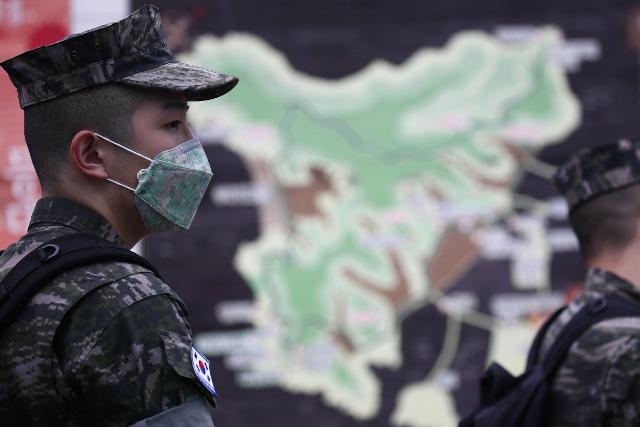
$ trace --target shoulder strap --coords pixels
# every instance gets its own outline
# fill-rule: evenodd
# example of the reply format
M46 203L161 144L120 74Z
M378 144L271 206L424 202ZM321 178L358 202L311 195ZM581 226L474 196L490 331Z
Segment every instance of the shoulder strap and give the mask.
M543 324L536 334L533 342L529 350L527 361L526 365L527 369L533 366L537 362L539 353L543 343L546 335L551 325L556 321L567 306L562 306L555 311Z
M593 300L589 302L573 316L571 320L565 325L560 333L541 362L546 376L556 370L574 342L584 334L589 328L598 323L608 319L622 317L635 317L640 316L640 305L620 296L610 294ZM529 355L528 368L530 363L535 363L544 336L549 326L559 315L561 309L556 312L553 317L537 335Z
M58 237L46 242L28 254L16 264L0 283L0 329L8 325L12 319L31 299L40 289L54 278L66 271L76 267L107 261L118 262L127 262L139 265L152 271L156 276L161 277L159 273L151 263L139 255L105 239L92 235L75 233Z

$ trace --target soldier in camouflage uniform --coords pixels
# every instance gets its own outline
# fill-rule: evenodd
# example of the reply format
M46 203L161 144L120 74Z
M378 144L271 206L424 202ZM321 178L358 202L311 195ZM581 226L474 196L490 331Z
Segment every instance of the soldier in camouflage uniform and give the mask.
M580 153L557 171L554 181L566 198L570 209L570 221L579 241L581 251L589 269L587 274L584 291L565 309L550 327L544 339L540 352L544 356L565 324L586 304L605 294L616 294L640 304L640 238L638 234L638 223L640 216L640 143L623 140L618 143L603 146ZM603 321L593 326L573 344L553 379L549 420L549 427L588 426L640 426L640 317L623 317Z
M147 5L126 19L18 55L1 64L18 90L19 105L25 110L25 135L30 153L44 192L36 206L26 235L6 249L0 258L0 279L4 278L17 262L37 247L55 237L72 233L90 233L129 248L149 232L188 228L212 174L203 151L186 122L186 101L211 99L227 93L238 82L236 78L176 61L165 44L157 8ZM200 356L193 347L186 307L170 287L146 268L125 262L103 262L85 267L72 268L43 286L11 323L0 328L0 425L5 426L213 426L207 403L214 404L215 392L211 379L198 374L193 363Z

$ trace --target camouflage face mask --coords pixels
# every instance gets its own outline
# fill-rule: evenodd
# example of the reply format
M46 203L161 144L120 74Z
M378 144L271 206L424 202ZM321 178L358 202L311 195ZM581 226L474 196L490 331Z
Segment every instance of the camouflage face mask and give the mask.
M212 172L202 145L198 139L191 139L171 149L163 151L153 159L147 157L96 133L96 135L120 148L149 161L151 165L137 172L138 183L135 189L109 178L108 181L134 192L135 196L135 202L147 229L151 232L171 231L189 228L212 177Z

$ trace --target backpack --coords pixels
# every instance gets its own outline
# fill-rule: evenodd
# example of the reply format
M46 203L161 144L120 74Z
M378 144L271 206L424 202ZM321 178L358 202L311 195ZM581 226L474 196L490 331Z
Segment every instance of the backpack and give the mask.
M12 320L40 289L57 276L73 268L84 266L101 262L125 262L139 265L152 271L156 276L161 277L159 273L151 263L141 256L114 243L102 238L87 234L75 233L61 236L48 241L29 253L16 264L0 283L0 332L10 324Z
M487 369L480 381L480 406L460 421L459 427L539 427L546 426L545 419L548 409L552 378L573 343L592 326L604 320L619 317L633 317L640 316L640 306L622 297L615 295L605 295L589 302L566 324L542 360L538 360L539 351L549 326L555 321L565 307L557 310L538 332L529 351L525 373L515 377L497 363L493 362Z

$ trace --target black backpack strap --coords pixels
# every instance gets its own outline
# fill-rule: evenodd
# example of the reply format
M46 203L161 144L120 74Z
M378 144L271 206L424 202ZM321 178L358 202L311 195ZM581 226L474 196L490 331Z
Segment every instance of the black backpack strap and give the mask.
M156 276L161 277L159 273L151 263L139 255L105 239L92 235L75 233L58 237L46 242L28 254L16 264L0 283L0 329L9 324L12 319L31 299L41 288L57 276L73 268L106 261L113 262L126 262L139 265L152 271Z
M539 353L545 337L550 327L559 317L566 307L567 306L562 306L555 311L544 323L538 331L531 346L529 351L526 365L527 369L533 366L537 362Z
M591 326L608 319L623 317L635 317L640 316L640 305L637 304L621 296L609 294L590 301L581 309L572 318L563 328L542 361L542 363L546 376L557 369L574 342L584 334Z

